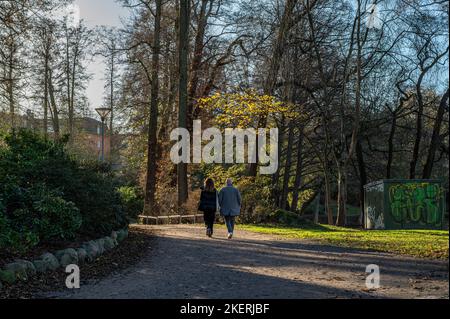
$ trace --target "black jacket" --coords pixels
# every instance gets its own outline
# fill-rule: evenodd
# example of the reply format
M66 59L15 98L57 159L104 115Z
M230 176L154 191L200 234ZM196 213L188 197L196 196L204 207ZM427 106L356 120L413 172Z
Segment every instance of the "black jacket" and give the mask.
M202 190L201 194L200 199L198 210L204 212L215 212L217 209L216 204L217 206L217 192L215 188L212 192Z

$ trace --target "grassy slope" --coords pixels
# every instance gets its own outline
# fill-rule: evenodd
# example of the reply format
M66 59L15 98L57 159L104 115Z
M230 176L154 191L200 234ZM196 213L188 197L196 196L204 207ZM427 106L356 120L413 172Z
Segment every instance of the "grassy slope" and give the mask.
M449 245L449 232L437 230L378 230L368 231L325 225L311 225L313 224L296 227L291 227L275 225L239 225L240 229L276 235L289 238L318 240L324 243L339 246L373 250L385 252L389 252L425 258L448 259Z

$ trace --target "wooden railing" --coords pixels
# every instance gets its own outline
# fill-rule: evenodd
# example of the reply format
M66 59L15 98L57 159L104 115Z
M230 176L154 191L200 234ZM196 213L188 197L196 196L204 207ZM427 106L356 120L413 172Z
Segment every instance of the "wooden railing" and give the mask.
M185 221L192 221L193 223L202 222L203 220L203 214L196 214L192 215L177 215L159 216L155 216L139 215L138 217L140 222L144 224L182 224L184 220Z

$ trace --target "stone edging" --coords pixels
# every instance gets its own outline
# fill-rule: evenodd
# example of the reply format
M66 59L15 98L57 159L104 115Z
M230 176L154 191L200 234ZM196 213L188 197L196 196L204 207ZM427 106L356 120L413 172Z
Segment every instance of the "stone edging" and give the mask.
M70 264L82 264L86 262L92 262L107 251L114 249L122 241L128 237L128 228L116 231L112 231L111 235L103 237L99 239L86 242L79 248L70 248L57 251L53 254L47 252L41 255L38 259L31 261L23 260L19 259L4 266L0 271L0 290L2 287L2 282L10 284L14 284L18 280L26 281L29 278L39 273L41 274L46 272L55 270L61 267L65 267Z

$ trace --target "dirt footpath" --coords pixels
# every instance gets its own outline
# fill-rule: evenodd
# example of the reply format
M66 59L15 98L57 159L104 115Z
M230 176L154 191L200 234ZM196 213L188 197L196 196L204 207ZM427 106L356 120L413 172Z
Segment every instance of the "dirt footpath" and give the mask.
M226 239L225 229L216 229L212 239L206 237L202 225L167 225L165 226L138 226L153 228L157 237L148 253L137 265L97 282L93 281L77 290L67 290L47 294L41 297L52 298L191 298L296 298L448 298L448 262L424 260L382 253L334 247L301 240L288 240L268 235L239 231L239 225L232 241ZM366 267L369 263L379 265L381 277L379 289L370 291L365 287Z

